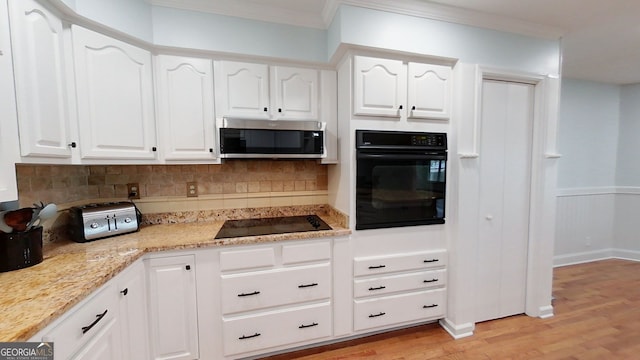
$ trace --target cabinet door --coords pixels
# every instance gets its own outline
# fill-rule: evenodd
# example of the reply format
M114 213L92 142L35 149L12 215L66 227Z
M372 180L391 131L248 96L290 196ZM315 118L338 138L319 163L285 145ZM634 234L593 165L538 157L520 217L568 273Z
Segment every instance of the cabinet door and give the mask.
M408 118L448 119L450 116L451 68L446 66L416 63L409 63L408 68Z
M15 74L16 95L18 114L21 152L23 156L37 156L67 158L71 157L67 127L68 114L66 102L63 32L62 21L57 15L33 0L9 1L11 8L11 29Z
M165 160L205 160L215 158L214 135L214 115L213 70L211 60L194 58L160 55L156 57L157 73L158 122L162 144L162 152Z
M219 117L240 117L258 119L267 119L270 117L269 106L269 71L268 66L264 64L246 63L226 61L220 61L216 63L216 94L218 94L216 107Z
M81 157L85 159L155 159L155 121L154 117L151 55L148 51L77 26L72 26L74 50L74 66L76 74Z
M354 115L365 115L395 117L401 117L404 112L406 93L406 68L401 61L385 59L381 59L357 56L354 60Z
M18 135L15 102L13 80L13 72L9 31L9 24L7 16L0 16L0 50L3 54L0 58L0 115L0 152L1 154L0 159L0 202L9 201L13 201L18 199L15 167L15 163L19 161L19 154ZM0 14L7 14L7 2L0 2Z
M305 120L318 120L318 91L319 87L318 76L318 71L313 69L306 69L276 66L271 68L272 89L271 94L273 116L278 119Z
M194 256L190 255L162 258L147 259L147 265L149 292L149 314L152 355L152 359L198 359L198 331L195 274Z
M112 319L109 323L86 344L72 359L75 360L119 360L128 358L133 359L122 355L121 350L119 327L117 319Z
M117 289L119 297L120 308L119 317L122 337L123 359L148 359L148 325L146 313L147 309L145 279L144 266L140 261L125 270L118 278L117 283Z

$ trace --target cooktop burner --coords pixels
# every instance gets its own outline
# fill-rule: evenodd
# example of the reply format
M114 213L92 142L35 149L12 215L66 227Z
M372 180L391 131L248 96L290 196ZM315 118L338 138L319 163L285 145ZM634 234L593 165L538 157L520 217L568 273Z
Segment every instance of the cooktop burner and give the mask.
M216 239L248 236L252 236L299 232L326 230L331 230L331 227L325 223L322 219L315 215L304 215L302 216L294 216L233 220L227 220L215 237Z

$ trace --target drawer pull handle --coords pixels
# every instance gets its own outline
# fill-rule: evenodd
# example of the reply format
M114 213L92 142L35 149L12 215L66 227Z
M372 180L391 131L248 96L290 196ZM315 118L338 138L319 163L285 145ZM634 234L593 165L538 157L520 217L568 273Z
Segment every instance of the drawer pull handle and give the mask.
M386 286L380 286L378 287L371 287L367 290L372 291L381 290L386 288Z
M243 293L236 295L239 297L243 297L256 295L260 294L260 291L253 291L255 292L247 293Z
M386 315L386 313L385 312L381 312L377 314L371 314L370 313L369 318L381 317L380 316Z
M243 336L239 337L239 340L243 340L257 337L261 335L260 333L254 333L256 334L245 336L247 335L241 335Z
M101 314L96 315L96 320L89 325L81 328L82 329L82 333L84 334L90 330L93 327L101 320L102 320L107 313L108 311L108 309L104 309L106 310Z
M434 308L438 306L437 304L433 304L429 305L424 305L423 308L425 309L430 308Z
M319 324L315 322L311 323L313 324L303 324L299 326L299 329L309 328L311 327L318 326Z
M429 280L425 280L422 282L427 283L436 282L440 279L434 278Z
M311 284L306 284L298 285L298 288L304 288L318 286L318 283L309 283Z
M440 260L436 258L433 259L430 259L424 260L424 263L430 263L437 262Z
M126 288L123 290L119 292L124 296L126 296L128 293L128 288Z
M385 265L377 265L375 266L369 266L368 269L377 269L384 268L387 266Z

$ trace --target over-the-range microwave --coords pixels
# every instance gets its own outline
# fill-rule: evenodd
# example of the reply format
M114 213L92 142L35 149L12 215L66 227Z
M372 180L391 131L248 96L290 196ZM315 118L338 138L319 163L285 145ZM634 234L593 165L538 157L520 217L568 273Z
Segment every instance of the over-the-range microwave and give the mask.
M218 122L218 135L219 153L221 158L321 158L325 156L325 148L324 144L326 123L316 121L258 120L224 118Z

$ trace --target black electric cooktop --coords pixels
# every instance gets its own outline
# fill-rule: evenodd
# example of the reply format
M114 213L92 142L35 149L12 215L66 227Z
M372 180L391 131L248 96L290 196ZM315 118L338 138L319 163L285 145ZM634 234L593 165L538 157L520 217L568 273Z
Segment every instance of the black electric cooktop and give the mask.
M294 216L233 220L226 220L219 232L215 237L216 239L248 236L252 236L311 231L327 230L331 230L331 227L325 223L322 219L315 215L304 215L300 216Z

